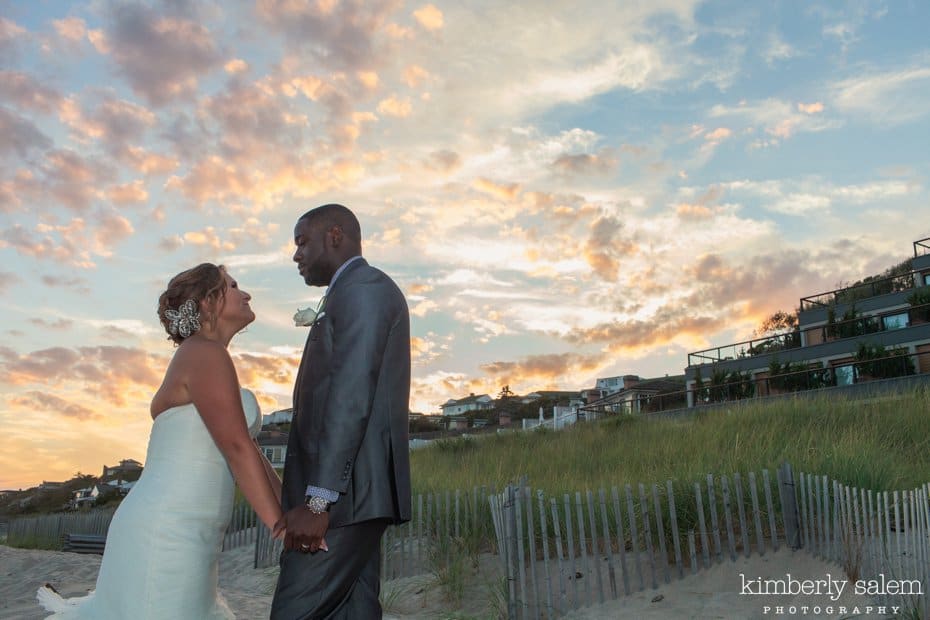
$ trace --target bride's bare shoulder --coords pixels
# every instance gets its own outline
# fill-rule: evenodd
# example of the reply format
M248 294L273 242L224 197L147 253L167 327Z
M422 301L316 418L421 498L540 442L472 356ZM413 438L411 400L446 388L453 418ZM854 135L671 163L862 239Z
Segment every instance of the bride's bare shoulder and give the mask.
M192 394L206 383L220 388L224 382L235 381L235 372L227 349L220 344L207 339L189 338L179 345L167 368L161 385L153 396L150 407L150 412L153 418L163 411L175 406L191 403L193 399Z

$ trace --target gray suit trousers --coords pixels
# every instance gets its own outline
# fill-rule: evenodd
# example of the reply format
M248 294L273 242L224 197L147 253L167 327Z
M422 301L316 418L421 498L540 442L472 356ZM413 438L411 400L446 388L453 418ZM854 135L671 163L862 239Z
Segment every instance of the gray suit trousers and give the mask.
M313 554L296 551L284 551L280 558L280 573L270 616L271 620L381 620L382 612L379 599L380 587L380 539L388 524L388 520L372 520L327 530L325 538L330 551L319 551Z

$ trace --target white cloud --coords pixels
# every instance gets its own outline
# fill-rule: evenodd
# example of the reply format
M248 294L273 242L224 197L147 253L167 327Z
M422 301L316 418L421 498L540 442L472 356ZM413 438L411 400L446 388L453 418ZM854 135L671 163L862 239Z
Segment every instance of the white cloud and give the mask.
M930 114L930 108L925 104L930 97L930 68L925 57L921 62L895 71L875 72L845 79L834 83L831 88L834 105L841 110L854 115L861 116L877 124L892 126L914 122Z

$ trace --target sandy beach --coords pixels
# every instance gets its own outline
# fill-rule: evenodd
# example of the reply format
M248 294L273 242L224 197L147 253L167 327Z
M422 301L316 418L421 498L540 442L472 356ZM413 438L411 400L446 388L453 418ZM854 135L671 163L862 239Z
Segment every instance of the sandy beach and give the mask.
M839 567L821 561L805 553L782 550L776 553L724 562L699 573L609 602L570 613L565 617L577 620L621 618L884 618L876 604L846 588L840 597L835 592L818 595L754 595L740 592L745 580L756 578L782 579L789 574L796 580L823 580L829 575L838 580L847 579ZM0 618L11 620L33 620L45 617L35 600L36 589L48 581L65 596L81 595L93 588L101 556L49 551L16 549L0 545ZM385 619L491 618L497 615L495 604L488 602L490 585L475 579L466 587L464 608L449 606L432 576L422 576L387 582L384 587ZM277 574L277 568L252 569L253 548L245 547L221 553L220 588L237 617L245 619L267 618Z

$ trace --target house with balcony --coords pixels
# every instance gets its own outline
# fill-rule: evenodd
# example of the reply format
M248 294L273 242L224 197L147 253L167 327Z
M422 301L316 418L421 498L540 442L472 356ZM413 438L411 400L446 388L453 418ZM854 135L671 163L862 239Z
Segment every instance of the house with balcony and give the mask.
M476 395L473 393L467 397L460 399L451 399L441 405L442 416L460 416L468 412L473 411L485 410L494 408L494 400L486 394Z
M624 414L642 413L684 407L686 401L684 397L685 379L683 375L644 379L634 375L623 376L623 387L581 406L578 412L586 419L593 419L602 414Z
M801 298L797 314L797 328L786 333L712 348L689 354L685 377L688 407L706 403L836 386L848 386L878 380L930 373L930 238L913 242L914 257L910 260L910 270L888 277L866 279L856 285Z
M143 467L142 463L133 459L122 459L117 466L110 466L104 465L100 478L103 479L116 476L120 477L131 476L138 479L138 474L142 472Z

